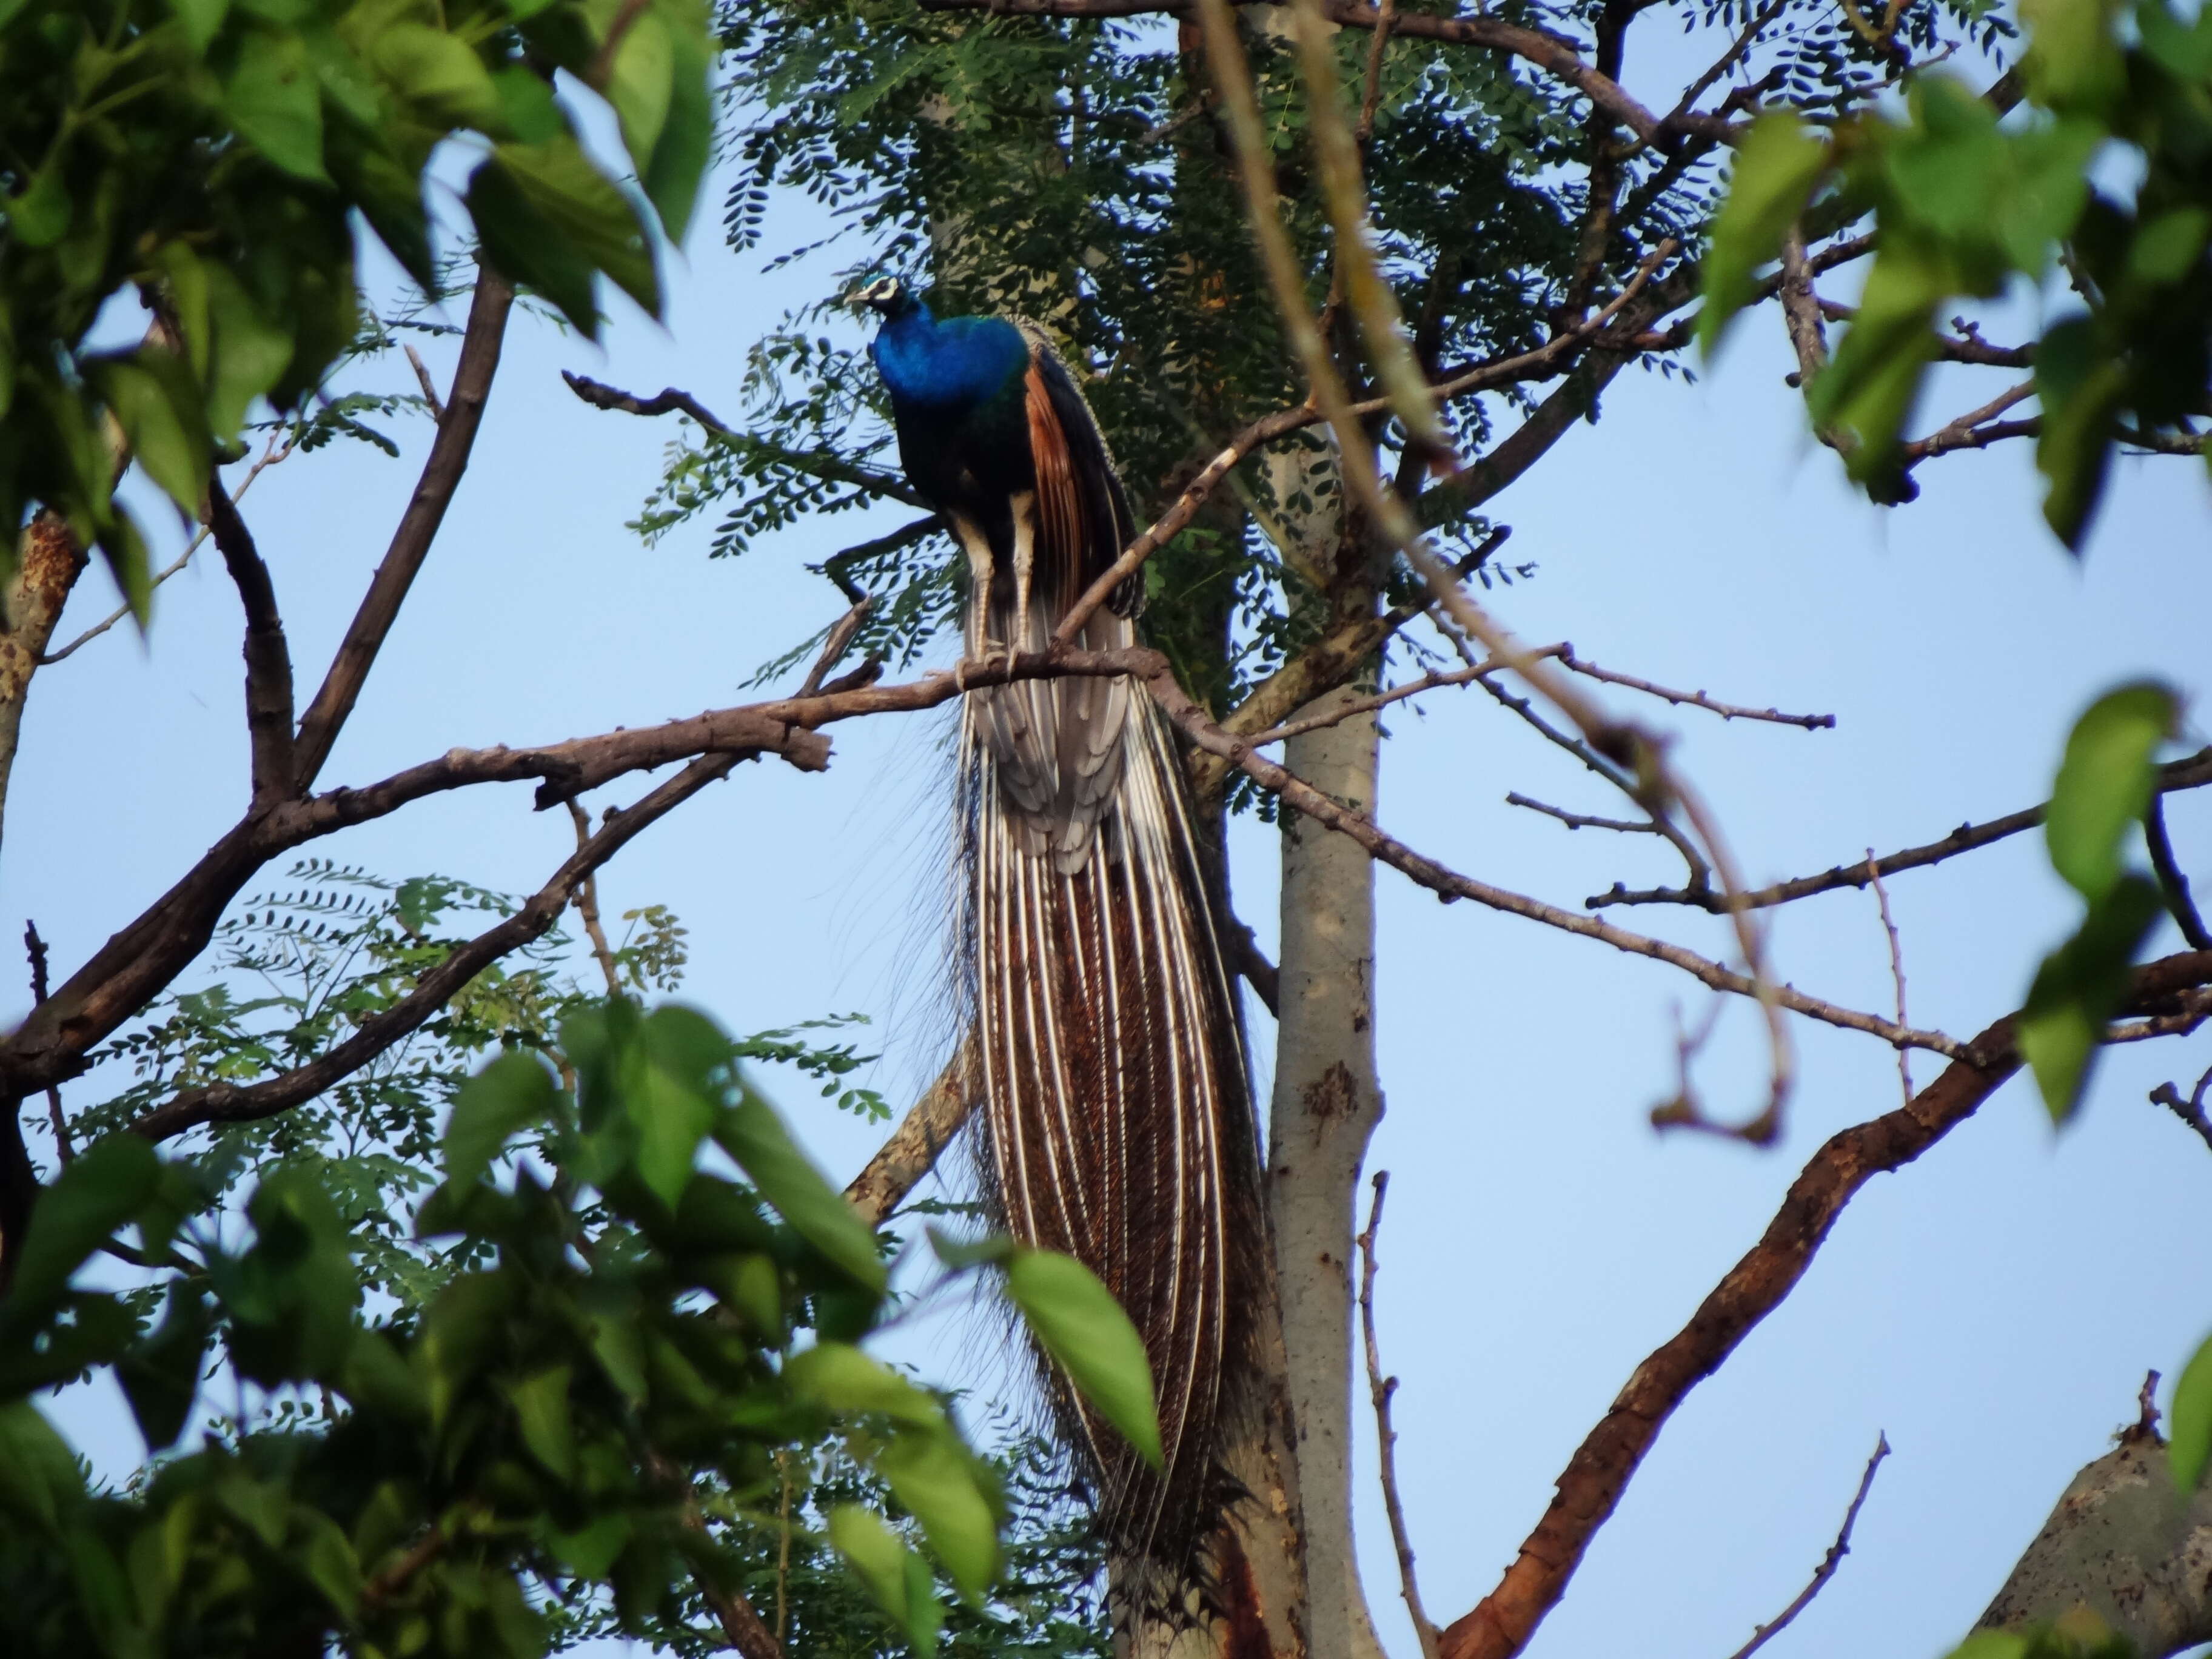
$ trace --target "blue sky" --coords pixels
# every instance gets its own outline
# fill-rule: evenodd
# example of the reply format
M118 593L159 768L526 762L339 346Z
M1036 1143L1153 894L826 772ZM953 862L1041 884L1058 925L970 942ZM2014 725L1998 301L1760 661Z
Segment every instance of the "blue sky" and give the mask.
M1745 703L1836 714L1836 730L1808 733L1644 706L1715 805L1752 878L1802 874L2041 799L2072 715L2117 679L2160 673L2197 697L2188 745L2206 741L2209 489L2201 465L2124 461L2085 558L2072 560L2042 530L2023 446L1931 463L1912 507L1869 507L1806 435L1776 319L1757 316L1695 386L1633 373L1493 510L1537 574L1492 601L1525 640L1567 639L1596 662ZM2019 1081L1920 1162L1858 1197L1796 1294L1678 1414L1531 1652L1568 1656L1632 1644L1652 1659L1728 1653L1790 1599L1826 1549L1879 1430L1893 1443L1841 1574L1775 1650L1938 1654L1972 1622L2075 1469L2105 1449L2148 1367L2172 1373L2212 1323L2212 1154L2144 1094L2212 1065L2212 1036L2109 1054L2079 1122L2059 1135ZM1430 1608L1455 1617L1491 1586L1550 1496L1550 1483L1619 1387L1765 1226L1784 1186L1826 1135L1896 1103L1895 1059L1886 1048L1798 1021L1802 1080L1777 1149L1653 1135L1644 1115L1674 1089L1673 1005L1696 1020L1703 994L1673 970L1421 891L1382 872L1377 1027L1388 1110L1370 1164L1394 1172L1378 1302L1408 1510ZM544 741L734 703L751 670L842 608L807 563L869 533L875 519L801 525L735 560L708 560L703 525L645 549L623 526L653 483L672 426L586 409L559 381L565 367L647 392L674 383L734 418L744 349L770 320L830 284L818 261L768 274L721 248L708 210L672 276L665 328L617 303L603 349L519 316L470 476L325 780L360 783L456 745ZM602 878L605 908L670 903L691 930L690 999L742 1030L850 1009L875 1015L886 1053L872 1081L900 1099L933 1069L946 1036L931 1015L944 957L931 932L948 788L942 714L841 726L827 775L750 765L643 836ZM149 637L118 628L35 682L9 805L0 923L35 917L65 975L234 817L246 794L236 599L217 562L204 559L162 589ZM1672 878L1658 848L1507 808L1509 789L1601 814L1620 805L1477 694L1445 691L1389 716L1380 816L1404 840L1467 873L1571 905L1613 883ZM2030 836L1891 884L1916 1019L1964 1037L2018 1002L2037 957L2071 926L2073 905ZM410 488L427 434L416 428L401 462L351 446L271 470L243 503L283 602L303 698L327 660ZM437 871L514 891L534 888L571 846L571 827L516 785L434 799L315 850L394 876ZM1777 923L1778 971L1816 994L1882 1011L1893 991L1872 896L1847 890L1791 908ZM1715 1111L1750 1110L1759 1083L1753 1022L1727 1015L1698 1075ZM1395 1654L1413 1653L1372 1475L1362 1471L1360 1528L1370 1598ZM818 1158L842 1177L866 1158L876 1134L796 1091L783 1103ZM997 1391L1005 1373L945 1321L902 1351L933 1375ZM1273 935L1273 832L1244 819L1232 835L1240 908ZM2169 820L2183 861L2212 890L2212 799L2177 799ZM128 1422L92 1403L71 1413L105 1462L138 1455ZM1720 952L1711 919L1643 911L1617 918ZM58 639L113 603L100 573L81 584ZM814 232L810 205L778 204L772 246ZM424 349L442 381L451 343Z

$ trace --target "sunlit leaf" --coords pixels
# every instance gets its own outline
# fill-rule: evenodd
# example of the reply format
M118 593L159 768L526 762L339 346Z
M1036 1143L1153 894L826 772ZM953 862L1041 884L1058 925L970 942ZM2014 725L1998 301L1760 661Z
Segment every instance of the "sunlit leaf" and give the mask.
M1007 1289L1040 1345L1066 1374L1078 1392L1156 1469L1162 1466L1163 1453L1152 1372L1140 1336L1104 1285L1078 1261L1056 1252L1028 1249L1014 1255L1006 1266Z
M1828 162L1828 146L1805 123L1784 112L1760 115L1737 146L1728 194L1715 220L1705 264L1705 302L1697 321L1700 349L1714 354L1733 318L1753 295L1755 269L1778 256L1784 238L1805 206Z
M2056 1122L2064 1123L2077 1106L2106 1024L2119 1010L2128 992L2130 963L2164 907L2160 889L2145 877L2125 875L2092 905L2077 933L2045 959L2036 975L2019 1018L2018 1041L2047 1108Z
M2208 1338L2189 1361L2175 1385L2169 1416L2168 1456L2174 1480L2184 1492L2193 1492L2203 1480L2208 1465L2212 1465L2212 1338Z
M2045 821L2045 841L2052 865L2061 877L2093 903L2107 894L2121 875L2126 832L2144 817L2154 785L2154 756L2159 744L2175 729L2179 702L2169 687L2153 682L2136 682L2118 687L2098 698L2077 720L2067 739Z

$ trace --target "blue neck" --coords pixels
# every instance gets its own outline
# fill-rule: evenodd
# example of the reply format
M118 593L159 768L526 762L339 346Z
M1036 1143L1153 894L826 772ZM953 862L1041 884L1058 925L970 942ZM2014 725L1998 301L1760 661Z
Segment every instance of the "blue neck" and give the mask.
M896 404L944 409L979 404L1000 392L1027 368L1028 344L1014 325L995 318L961 317L939 323L926 305L918 301L886 320L870 345L870 353Z

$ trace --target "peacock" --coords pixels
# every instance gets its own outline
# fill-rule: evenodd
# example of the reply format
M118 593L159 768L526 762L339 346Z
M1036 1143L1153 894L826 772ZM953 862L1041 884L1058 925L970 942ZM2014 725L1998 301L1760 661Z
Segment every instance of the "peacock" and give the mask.
M1047 1394L1092 1485L1121 1618L1150 1621L1209 1611L1210 1543L1239 1490L1220 1460L1249 1400L1255 1304L1266 1273L1256 1129L1240 1030L1173 741L1152 698L1124 676L1026 679L966 692L961 725L960 830L965 858L962 944L976 1021L989 1196L1015 1238L1073 1255L1107 1284L1143 1336L1158 1391L1165 1465L1158 1474L1046 1372ZM883 318L870 353L889 392L902 465L914 488L943 515L967 556L966 656L983 661L1047 648L1060 620L1134 538L1135 525L1110 452L1074 379L1036 325L999 317L937 318L904 282L886 276L852 296ZM1094 651L1133 646L1142 586L1130 578L1086 621L1073 644Z

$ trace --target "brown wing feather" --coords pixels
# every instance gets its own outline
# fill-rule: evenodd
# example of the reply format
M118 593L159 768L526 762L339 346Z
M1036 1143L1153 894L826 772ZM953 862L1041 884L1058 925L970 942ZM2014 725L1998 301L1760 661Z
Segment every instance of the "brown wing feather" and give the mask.
M1031 457L1036 476L1038 548L1033 592L1052 624L1082 592L1083 560L1088 540L1083 498L1070 446L1041 366L1033 360L1025 375L1026 412Z

